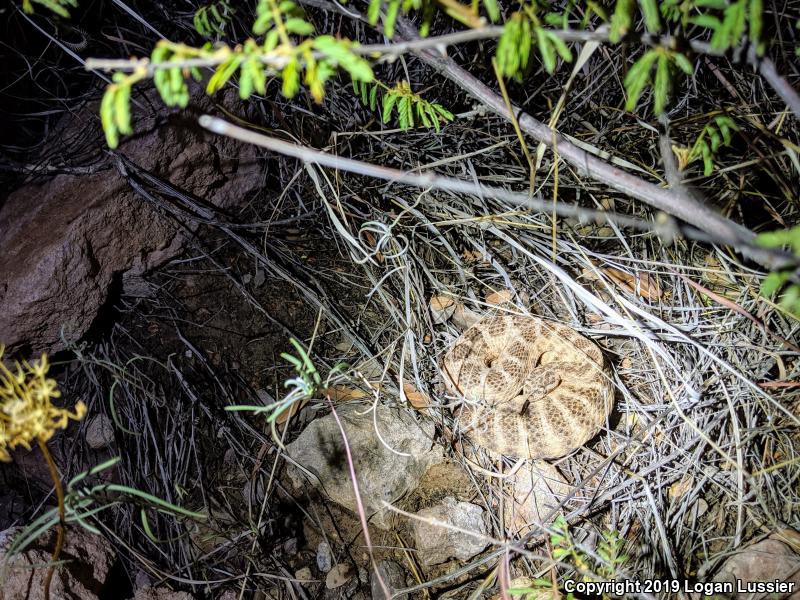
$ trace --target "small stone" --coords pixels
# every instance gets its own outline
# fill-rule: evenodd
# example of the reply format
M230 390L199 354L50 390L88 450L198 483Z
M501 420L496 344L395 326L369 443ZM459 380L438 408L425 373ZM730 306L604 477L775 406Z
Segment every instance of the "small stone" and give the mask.
M91 449L98 450L108 447L114 440L114 435L113 424L110 418L103 414L98 414L93 416L88 420L85 432L85 440Z
M484 511L480 506L466 502L460 502L452 497L447 497L439 504L416 513L417 518L412 520L412 528L419 559L424 566L440 564L451 558L466 560L474 556L486 548L488 541L486 540L487 528L483 515ZM465 532L474 532L473 536Z
M330 545L325 541L321 541L317 547L316 558L317 566L320 571L327 574L332 569L333 561L332 553Z
M404 588L407 584L405 572L399 564L390 560L385 560L378 563L377 568L380 575L380 580L374 570L371 573L371 590L372 600L406 600L408 596L406 594L400 595L394 595L396 590ZM387 590L390 596L385 595ZM383 587L381 584L381 579L383 582Z
M294 577L301 585L306 586L312 581L312 573L310 567L303 567L295 572Z
M298 551L298 540L295 536L285 541L283 545L283 549L285 554L292 556L296 555Z
M341 563L334 566L330 571L326 577L326 587L329 589L335 589L344 585L352 578L353 570L350 564L346 563Z
M260 287L264 283L266 279L266 275L264 269L258 269L253 280L254 287Z

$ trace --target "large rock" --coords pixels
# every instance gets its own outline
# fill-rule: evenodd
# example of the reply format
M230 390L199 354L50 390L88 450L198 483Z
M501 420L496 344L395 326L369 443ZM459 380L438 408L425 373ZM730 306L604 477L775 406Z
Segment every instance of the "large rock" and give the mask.
M102 594L111 568L116 559L112 545L104 538L79 528L69 528L66 533L64 545L59 559L65 563L55 571L50 588L50 598L60 600L97 600ZM43 566L49 563L55 541L55 530L51 530L31 544L24 552L7 557L7 551L22 528L13 528L0 533L0 600L44 600L44 584L47 568Z
M442 460L442 454L432 448L433 426L429 421L418 423L409 411L376 406L376 415L363 406L346 405L336 408L346 434L358 480L360 496L368 517L372 517L371 522L381 528L389 528L391 512L385 509L383 502L392 503L416 487L428 467ZM287 455L305 470L290 467L289 475L298 489L303 487L308 480L323 491L330 499L354 512L358 510L341 433L333 415L329 414L312 422L293 443L287 445Z
M10 194L0 209L0 339L11 351L52 352L63 349L62 332L67 341L77 340L88 331L114 284L123 285L178 254L185 237L173 219L157 210L135 192L127 180L120 175L112 159L107 169L91 174L62 174L42 182L30 183ZM203 132L191 122L175 118L157 126L153 120L136 124L142 133L125 141L117 151L140 168L167 181L180 191L222 208L242 199L261 179L254 148ZM69 128L79 126L80 114Z
M734 598L738 600L782 599L791 600L800 600L800 556L790 546L779 539L772 539L775 534L769 538L742 549L727 559L714 577L714 581L731 583L735 592ZM758 582L775 582L776 580L782 582L787 586L793 584L792 591L764 593L758 593ZM792 532L794 539L800 539L796 532Z

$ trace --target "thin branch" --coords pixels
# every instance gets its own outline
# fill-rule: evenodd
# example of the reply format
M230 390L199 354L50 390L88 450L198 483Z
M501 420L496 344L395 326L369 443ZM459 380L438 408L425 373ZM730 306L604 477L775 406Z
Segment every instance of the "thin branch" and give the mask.
M199 118L199 124L212 132L265 148L305 162L416 187L498 199L529 210L544 212L554 211L558 216L575 218L583 222L592 221L597 223L610 222L619 226L654 232L664 239L671 239L680 234L699 241L715 243L732 244L731 240L711 231L706 232L690 226L679 227L674 221L669 220L665 223L654 223L606 211L595 210L560 202L556 204L503 188L485 186L480 184L430 173L413 173L342 157L288 142L233 125L219 118L204 115ZM782 251L755 247L743 242L739 244L749 251L762 253L773 261L794 264L794 257Z

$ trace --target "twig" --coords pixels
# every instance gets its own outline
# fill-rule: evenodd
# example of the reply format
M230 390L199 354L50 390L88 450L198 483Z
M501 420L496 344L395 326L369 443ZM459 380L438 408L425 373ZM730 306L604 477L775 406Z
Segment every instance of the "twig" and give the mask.
M204 115L199 118L200 125L220 135L224 135L311 163L426 189L434 189L502 200L530 210L545 212L552 211L563 217L572 217L582 221L611 222L621 226L650 231L666 237L674 236L677 232L674 223L653 223L606 211L595 210L564 203L553 204L521 193L429 173L413 173L337 156L263 135L231 124L219 118ZM743 250L755 253L774 263L782 265L793 265L796 260L792 255L779 250L757 248L742 241L735 241L713 230L702 231L686 226L679 231L690 238L713 243L731 244ZM723 217L718 218L735 225Z
M654 185L607 163L579 148L541 122L519 109L514 108L520 127L535 139L551 148L556 144L560 156L575 167L581 174L594 178L625 194L642 201L657 209L690 223L717 239L723 239L746 257L770 269L776 269L795 264L794 258L787 254L780 256L769 250L756 247L751 244L756 235L752 231L724 217L708 206L696 202L684 195ZM482 82L458 65L454 60L429 50L421 50L416 53L425 62L469 93L497 114L509 120L513 119L501 97ZM416 39L420 36L409 21L403 18L397 18L397 30L408 39Z
M41 451L46 461L51 478L53 482L57 499L58 514L59 518L57 526L57 536L54 550L52 554L51 563L46 574L43 585L44 589L44 600L50 600L50 588L57 562L60 556L64 541L66 520L65 509L65 500L63 488L55 462L46 444L41 437L37 437L37 441Z

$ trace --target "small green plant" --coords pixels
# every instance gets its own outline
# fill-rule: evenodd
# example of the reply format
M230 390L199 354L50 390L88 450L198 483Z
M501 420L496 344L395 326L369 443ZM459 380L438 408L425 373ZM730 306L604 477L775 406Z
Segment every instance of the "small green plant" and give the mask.
M193 25L196 31L202 36L208 38L223 35L225 28L230 21L234 11L227 0L222 0L200 7L195 13L193 19Z
M765 46L761 38L763 15L762 0L668 0L660 3L653 0L618 0L610 21L609 42L618 43L631 33L638 6L641 10L647 33L654 35L662 34L665 30L677 39L685 37L687 33L697 34L699 38L711 34L711 48L722 53L741 43L747 31L750 42L757 44L759 54L763 53ZM693 64L673 41L669 46L657 46L646 51L630 68L624 80L624 87L627 95L626 110L633 111L647 86L651 84L653 88L654 113L660 114L666 109L671 89L675 80L676 69L691 77L694 70ZM655 76L650 75L655 66Z
M759 54L763 54L765 47L761 39L761 33L763 25L763 0L737 0L730 2L723 0L695 0L694 4L697 9L704 9L708 11L688 18L689 22L695 25L709 29L712 33L711 46L716 50L725 51L741 43L746 32L751 43L756 43Z
M22 0L22 8L25 13L30 14L34 13L33 3L38 4L48 9L54 13L64 18L69 18L70 16L67 7L77 8L77 0Z
M158 540L150 534L151 530L146 515L146 509L151 508L159 511L181 516L191 519L203 520L207 518L204 514L187 510L142 491L123 485L111 483L103 483L84 488L78 485L88 477L98 475L119 463L121 458L115 457L76 476L67 483L64 498L64 523L69 524L75 523L92 533L100 535L101 531L91 524L91 519L100 513L118 504L122 498L143 502L140 515L144 530L155 544ZM33 542L60 522L58 508L53 508L40 515L20 532L9 547L7 558L24 551ZM112 494L116 497L110 500Z
M693 74L693 66L686 56L678 52L662 47L658 47L647 51L637 60L629 70L624 80L624 84L628 98L625 105L626 110L633 111L642 95L647 85L652 82L654 101L654 111L658 114L663 113L668 102L673 80L675 66L688 75ZM655 76L651 74L655 66Z
M536 6L523 3L522 10L512 14L505 24L497 46L496 59L501 76L520 78L528 66L532 47L536 45L546 71L550 74L554 73L559 57L566 62L572 62L572 52L557 33L544 27ZM547 20L558 19L562 16L554 13L548 13L543 17Z
M439 133L441 122L451 122L454 117L452 113L439 104L429 102L411 90L410 84L406 81L401 81L391 88L378 81L369 84L362 81L353 80L353 89L364 105L375 111L378 106L378 96L380 91L381 99L381 117L384 124L388 123L395 112L401 129L407 130L420 125L427 128L433 128Z
M550 542L553 558L582 575L583 581L608 581L618 577L618 571L628 562L629 556L621 553L625 541L617 531L607 530L602 533L596 547L596 558L588 554L575 544L572 538L567 521L563 515L558 515L551 527ZM538 578L530 586L511 588L507 590L509 594L528 600L541 600L560 597L566 600L574 600L574 594L553 589L553 584L550 579ZM611 597L604 595L604 600Z
M678 168L681 172L690 164L702 158L704 168L704 175L709 176L713 171L713 160L719 150L723 147L731 144L734 132L740 129L731 118L725 115L718 115L703 127L700 134L690 148L673 145L672 149L678 161Z
M19 446L30 450L33 443L37 444L47 464L56 494L57 506L44 513L30 524L17 536L7 552L7 558L19 552L54 526L58 528L52 560L44 580L44 598L48 599L55 564L59 558L64 541L66 524L76 522L92 532L100 533L86 521L91 516L112 505L94 506L99 497L108 493L117 493L139 498L158 508L194 518L203 518L203 516L180 508L140 491L117 484L103 484L87 490L78 490L75 486L87 476L112 467L120 459L114 459L72 479L64 491L57 466L46 444L58 429L65 429L71 420L79 421L85 416L87 408L82 401L77 402L73 411L54 406L52 401L61 395L55 380L48 377L49 363L46 353L36 362L16 362L12 371L2 362L4 348L0 344L0 461L10 461L12 457L10 452ZM145 514L143 510L142 517L144 524Z
M297 376L287 379L283 386L289 390L282 399L269 405L236 405L225 407L229 411L245 411L257 414L267 414L267 421L270 425L274 440L280 445L280 439L276 426L282 414L287 413L290 417L309 400L315 397L324 389L329 387L332 379L336 376L341 374L349 367L344 363L337 363L330 371L324 382L322 376L314 364L308 353L299 341L290 337L290 341L296 352L296 356L288 353L281 353L281 357L292 365Z
M278 418L287 410L291 410L294 405L314 397L322 386L322 378L305 349L296 339L291 338L290 342L297 352L297 356L287 353L281 353L282 358L292 364L297 376L286 380L283 385L290 390L282 400L266 406L244 405L237 405L225 407L229 411L249 411L257 414L268 413L267 421L273 426Z
M791 280L796 271L796 266L769 273L761 284L760 294L768 298L778 295L778 305L800 320L800 284ZM755 240L756 245L768 248L789 248L794 255L800 259L800 225L789 229L760 233Z

